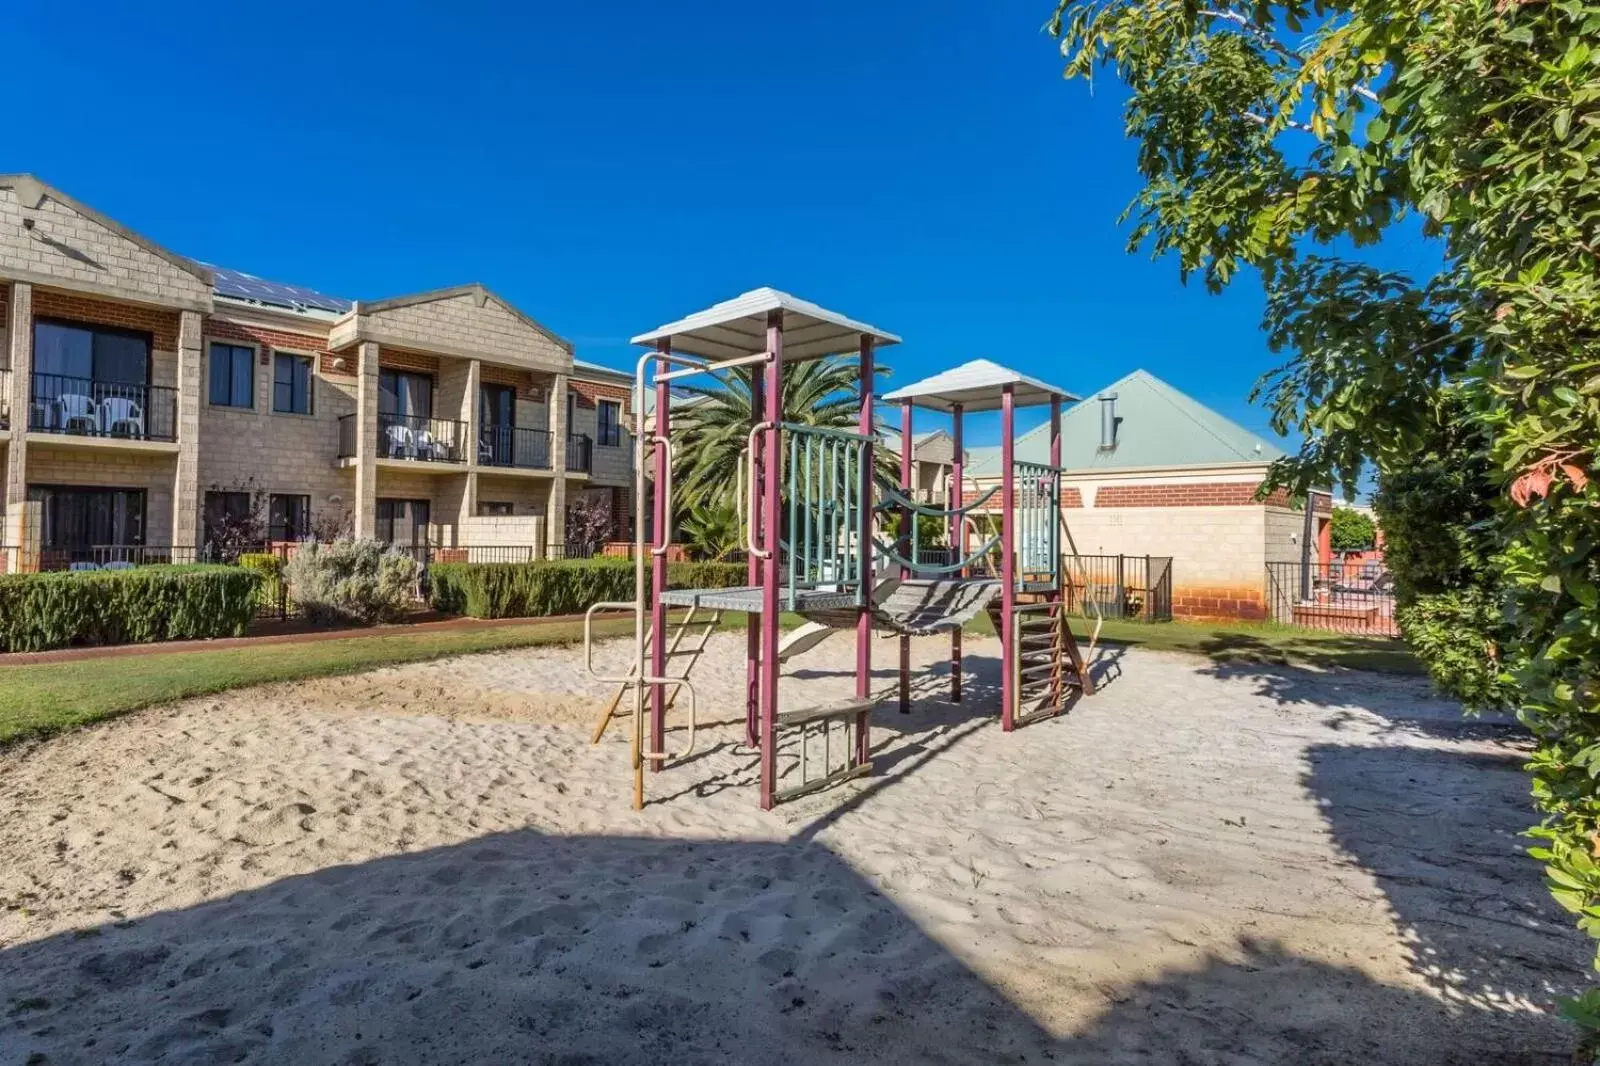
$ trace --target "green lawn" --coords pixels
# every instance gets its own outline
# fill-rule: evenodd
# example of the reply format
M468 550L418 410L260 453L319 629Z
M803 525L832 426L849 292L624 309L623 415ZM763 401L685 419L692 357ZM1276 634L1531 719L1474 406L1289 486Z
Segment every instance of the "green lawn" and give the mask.
M355 673L385 665L512 648L577 643L582 639L581 623L534 624L414 633L388 632L314 642L91 659L73 662L0 667L0 744L76 726L156 704L258 684ZM1420 666L1399 641L1314 632L1273 625L1106 622L1101 641L1203 655L1213 660L1345 667L1388 672L1421 673ZM631 632L632 620L609 620L597 623L596 632L615 637ZM993 634L985 617L970 627L975 636ZM729 615L723 624L731 629L743 625L743 616ZM800 623L800 618L784 615L785 627ZM1082 639L1088 630L1073 622Z

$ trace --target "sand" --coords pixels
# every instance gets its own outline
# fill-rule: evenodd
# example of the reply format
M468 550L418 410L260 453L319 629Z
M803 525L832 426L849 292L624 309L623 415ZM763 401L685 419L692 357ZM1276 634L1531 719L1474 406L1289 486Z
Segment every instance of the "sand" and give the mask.
M0 1062L543 1063L1552 1063L1566 1061L1572 1036L1551 1007L1586 981L1587 945L1547 898L1519 832L1532 820L1520 766L1528 745L1509 723L1468 721L1416 679L1238 666L1130 649L1101 656L1102 691L1061 718L1004 735L993 715L996 645L969 641L968 704L943 703L945 642L915 641L919 702L913 715L875 714L875 775L765 814L755 807L754 757L740 745L743 637L718 636L696 675L702 705L699 753L649 779L648 809L631 811L624 729L589 747L587 732L604 686L586 679L577 649L533 649L382 670L355 678L267 687L173 705L0 754ZM786 699L819 702L851 691L849 638L840 635L787 666ZM600 658L615 669L626 652L613 645Z

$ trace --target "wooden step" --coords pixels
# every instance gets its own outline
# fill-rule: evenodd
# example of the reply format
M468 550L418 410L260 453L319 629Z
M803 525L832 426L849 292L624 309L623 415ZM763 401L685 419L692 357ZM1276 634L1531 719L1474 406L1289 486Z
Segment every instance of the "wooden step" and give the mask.
M827 704L779 712L777 720L780 725L798 725L826 719L851 717L874 710L877 701L869 699L849 699Z

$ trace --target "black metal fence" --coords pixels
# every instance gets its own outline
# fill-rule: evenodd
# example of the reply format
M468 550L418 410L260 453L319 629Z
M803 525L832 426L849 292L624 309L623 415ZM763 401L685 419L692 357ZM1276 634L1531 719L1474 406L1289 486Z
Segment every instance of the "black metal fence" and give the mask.
M1275 621L1304 628L1363 635L1398 636L1392 579L1379 563L1348 564L1342 563L1285 562L1266 564L1266 588L1269 617Z
M0 546L0 573L13 566L33 572L124 570L153 565L190 564L208 561L205 552L194 548L176 548L168 546L122 545L90 545L41 549Z
M1063 557L1068 610L1087 615L1098 614L1105 618L1159 622L1172 620L1173 561L1171 557L1115 555L1068 555Z
M101 380L62 375L32 374L28 430L38 432L112 437L169 442L176 440L177 390L171 387Z

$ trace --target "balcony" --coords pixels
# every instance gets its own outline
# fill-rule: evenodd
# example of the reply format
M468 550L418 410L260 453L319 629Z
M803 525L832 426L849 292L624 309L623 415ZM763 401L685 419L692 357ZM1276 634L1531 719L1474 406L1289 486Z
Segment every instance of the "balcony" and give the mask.
M567 446L567 470L572 473L589 473L592 469L593 443L592 438L585 434L568 435Z
M462 464L466 462L467 423L460 421L379 413L377 421L376 456L379 460L399 460L433 463ZM350 414L339 418L339 459L349 459L357 456L358 415Z
M552 467L551 433L547 431L503 425L485 425L480 428L478 443L478 463L483 466L505 468L548 470Z
M114 439L165 442L176 442L177 390L167 387L47 374L33 374L28 422L28 431Z
M7 369L0 369L0 429L9 429L10 417L10 393L11 371Z

